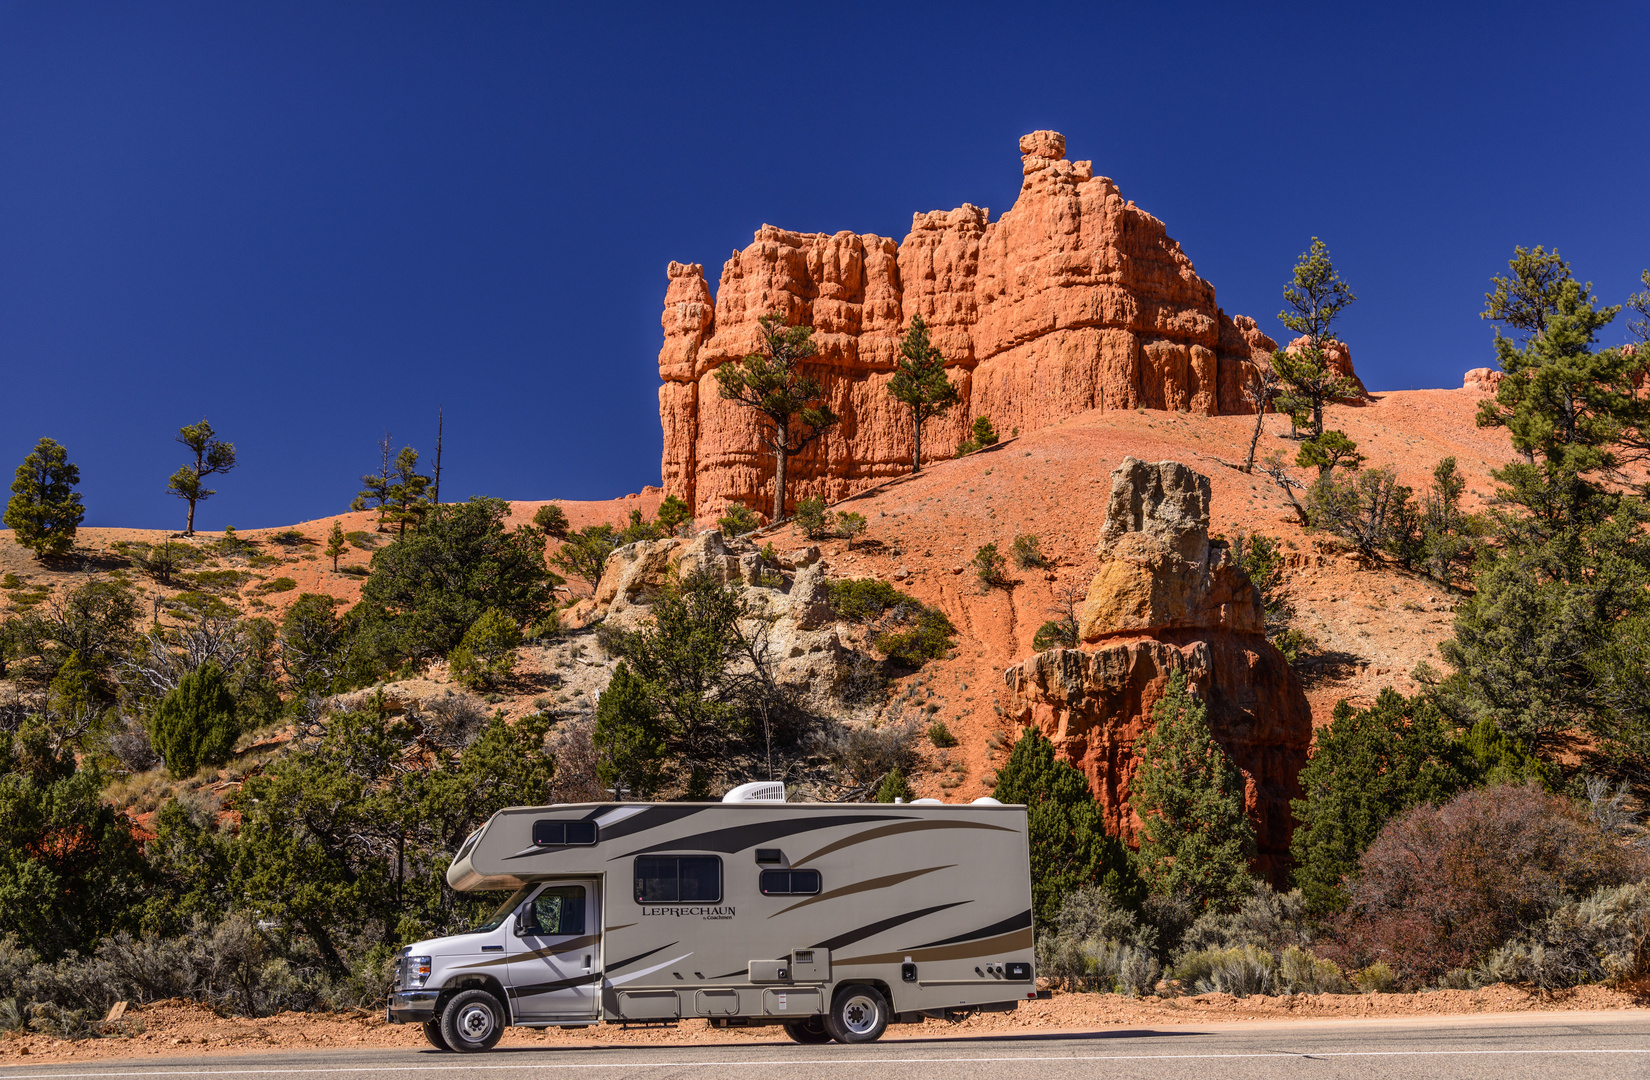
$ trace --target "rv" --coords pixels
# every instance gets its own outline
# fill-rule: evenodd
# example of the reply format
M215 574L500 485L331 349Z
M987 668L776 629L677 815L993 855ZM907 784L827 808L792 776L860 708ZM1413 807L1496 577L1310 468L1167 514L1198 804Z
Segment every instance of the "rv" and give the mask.
M446 876L456 891L514 890L491 917L467 933L416 943L400 955L386 1019L394 1023L420 1023L433 1046L467 1053L493 1048L505 1026L671 1025L686 1017L707 1018L716 1028L779 1024L798 1043L860 1043L880 1038L888 1024L1010 1010L1036 996L1026 808L983 799L963 806L928 800L888 804L787 803L779 784L758 783L735 789L720 803L600 803L502 809L464 842Z

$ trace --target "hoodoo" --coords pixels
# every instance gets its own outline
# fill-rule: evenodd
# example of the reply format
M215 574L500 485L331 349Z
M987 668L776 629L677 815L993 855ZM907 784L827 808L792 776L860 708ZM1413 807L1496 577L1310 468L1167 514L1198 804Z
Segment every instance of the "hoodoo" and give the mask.
M700 265L669 264L660 359L663 489L688 501L702 518L738 501L759 510L772 470L750 413L720 399L713 371L757 348L757 317L772 310L816 329L817 367L841 426L791 461L790 496L839 499L910 468L913 448L908 418L886 392L902 334L914 315L925 319L960 391L961 404L924 431L934 448L955 447L974 418L988 415L999 432L1029 431L1091 409L1181 409L1204 414L1253 412L1243 390L1276 346L1247 316L1229 317L1162 222L1124 198L1110 178L1094 175L1090 161L1066 161L1063 135L1039 130L1020 139L1024 180L1014 207L993 222L988 209L966 204L954 210L917 213L903 243L872 234L791 232L766 225L725 263L714 301Z
M1311 742L1312 716L1301 685L1283 656L1265 640L1260 596L1225 545L1208 537L1210 480L1178 462L1145 463L1129 457L1113 472L1108 512L1098 548L1100 563L1079 618L1080 649L1057 648L1036 655L1005 672L1013 713L1021 724L1035 724L1064 755L1087 774L1110 831L1134 843L1141 823L1129 804L1129 785L1138 765L1132 746L1151 724L1151 713L1175 669L1185 670L1189 687L1207 704L1210 730L1245 776L1245 805L1256 830L1260 870L1277 878L1288 856L1291 798L1299 798L1298 777Z

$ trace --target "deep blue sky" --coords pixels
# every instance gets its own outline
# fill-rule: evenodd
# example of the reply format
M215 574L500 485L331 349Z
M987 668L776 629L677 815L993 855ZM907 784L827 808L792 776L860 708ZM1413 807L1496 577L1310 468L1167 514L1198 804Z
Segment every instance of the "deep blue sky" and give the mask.
M1019 188L1018 135L1048 127L1169 227L1229 312L1254 314L1274 334L1282 282L1311 235L1322 236L1359 299L1343 323L1360 373L1373 388L1457 386L1463 369L1492 362L1481 296L1516 244L1554 244L1611 303L1631 292L1650 259L1650 6L1643 4L1205 4L775 4L65 3L0 1L0 475L45 434L65 443L82 470L88 524L181 528L185 511L163 486L182 459L175 429L204 416L239 447L242 463L200 513L202 528L274 526L345 508L384 431L429 452L439 403L446 407L446 496L607 498L659 481L656 358L667 260L704 262L711 279L759 225L905 236L912 212L973 202L1003 212Z

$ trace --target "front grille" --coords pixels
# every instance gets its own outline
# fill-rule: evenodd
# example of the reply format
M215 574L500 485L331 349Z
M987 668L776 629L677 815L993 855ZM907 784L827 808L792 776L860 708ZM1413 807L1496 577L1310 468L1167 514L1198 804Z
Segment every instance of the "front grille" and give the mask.
M396 959L394 967L394 976L392 990L400 990L405 987L407 978L407 958L403 956Z

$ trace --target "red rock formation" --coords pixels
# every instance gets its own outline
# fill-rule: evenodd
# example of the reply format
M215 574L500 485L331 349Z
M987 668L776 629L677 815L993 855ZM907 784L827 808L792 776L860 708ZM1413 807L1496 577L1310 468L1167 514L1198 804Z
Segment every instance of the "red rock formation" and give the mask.
M976 416L988 415L999 431L1032 430L1089 409L1185 409L1208 414L1252 411L1242 389L1276 346L1249 318L1228 318L1163 223L1125 199L1110 179L1094 176L1089 161L1066 161L1062 135L1037 131L1020 139L1024 180L1015 206L994 223L980 206L917 214L903 243L871 234L803 234L762 226L751 245L726 262L713 306L701 266L671 263L662 326L660 410L664 432L663 481L666 492L686 499L703 518L738 500L759 509L773 466L758 447L754 417L719 398L713 369L756 348L758 316L775 309L816 328L817 366L842 425L792 461L792 497L822 495L833 501L909 469L913 449L908 419L885 392L902 332L914 315L923 316L961 391L962 404L925 428L925 446L953 448Z
M1505 374L1497 368L1481 367L1467 370L1463 382L1463 389L1474 391L1486 397L1494 397Z
M1223 545L1210 544L1208 534L1210 481L1178 462L1147 464L1129 457L1112 475L1111 499L1099 549L1102 560L1080 617L1081 648L1048 650L1006 671L1012 711L1023 724L1035 724L1090 780L1110 831L1136 844L1140 821L1129 804L1129 788L1138 763L1132 751L1175 669L1185 670L1196 695L1207 703L1210 729L1246 777L1246 806L1258 836L1258 869L1281 884L1291 830L1289 799L1299 797L1297 774L1306 761L1312 731L1310 710L1299 682L1283 657L1264 640L1259 595Z

